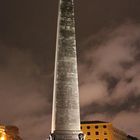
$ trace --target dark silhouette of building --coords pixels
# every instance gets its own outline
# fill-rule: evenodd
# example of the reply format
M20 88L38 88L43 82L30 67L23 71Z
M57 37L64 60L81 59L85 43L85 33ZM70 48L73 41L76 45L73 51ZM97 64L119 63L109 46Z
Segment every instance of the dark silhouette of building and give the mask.
M128 140L140 140L138 138L130 135L127 136Z

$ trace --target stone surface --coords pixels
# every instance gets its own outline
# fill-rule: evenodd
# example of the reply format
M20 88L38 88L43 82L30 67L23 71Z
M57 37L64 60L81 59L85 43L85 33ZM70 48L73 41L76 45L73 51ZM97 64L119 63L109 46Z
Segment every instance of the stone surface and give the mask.
M57 34L56 51L55 70L54 83L53 104L52 128L52 134L54 134L56 139L67 139L65 140L72 139L78 139L78 134L81 133L80 128L80 124L79 93L78 86L77 65L76 46L75 31L74 10L74 5L73 0L60 0L59 7Z

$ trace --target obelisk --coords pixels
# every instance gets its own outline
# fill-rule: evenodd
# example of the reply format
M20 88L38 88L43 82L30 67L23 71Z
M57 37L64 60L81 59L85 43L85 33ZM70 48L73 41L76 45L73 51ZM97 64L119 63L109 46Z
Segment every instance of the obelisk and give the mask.
M76 44L75 32L75 28L74 9L74 4L73 0L61 0L59 1L58 22L57 26L56 49L55 63L54 82L53 103L52 119L52 123L51 138L57 140L75 140L82 139L83 135L80 130L80 119L79 98L78 82L77 65Z

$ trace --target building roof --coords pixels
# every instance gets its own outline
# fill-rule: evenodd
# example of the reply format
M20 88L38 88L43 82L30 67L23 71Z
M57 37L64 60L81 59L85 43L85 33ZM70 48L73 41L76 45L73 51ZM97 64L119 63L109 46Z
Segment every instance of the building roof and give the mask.
M81 124L92 124L105 123L109 123L107 122L97 120L95 121L81 121Z

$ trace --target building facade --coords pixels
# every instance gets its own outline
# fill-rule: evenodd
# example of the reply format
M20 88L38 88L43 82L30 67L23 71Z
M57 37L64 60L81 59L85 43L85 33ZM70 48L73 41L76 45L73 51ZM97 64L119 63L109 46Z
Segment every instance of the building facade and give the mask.
M105 122L99 121L84 121L82 122L81 123L81 129L85 135L85 140L127 140L127 135L125 133L114 127L113 127L112 123Z
M5 140L6 139L5 126L1 125L0 126L0 140Z
M19 129L15 126L8 126L0 125L0 140L22 140L19 136Z

